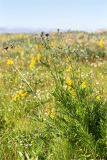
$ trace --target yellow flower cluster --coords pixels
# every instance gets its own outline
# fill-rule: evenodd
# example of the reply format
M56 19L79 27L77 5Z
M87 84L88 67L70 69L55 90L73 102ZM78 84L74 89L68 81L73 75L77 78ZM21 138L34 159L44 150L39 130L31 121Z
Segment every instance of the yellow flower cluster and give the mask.
M85 89L87 86L85 80L83 83L82 81L81 88L81 89Z
M68 86L68 89L71 95L74 96L75 94L75 89L72 87Z
M99 44L100 48L104 48L104 40L102 38L99 42Z
M71 86L72 82L72 80L68 77L66 80L66 84L69 86Z
M14 63L15 62L11 59L8 59L7 62L8 65L13 65Z
M67 72L71 72L72 70L71 66L70 65L67 69Z
M13 99L14 101L21 100L19 99L23 98L27 96L27 92L23 91L24 90L20 90L14 95Z
M36 63L36 62L40 62L41 58L41 56L40 51L37 55L37 57L34 56L34 54L31 58L31 62L29 66L31 70L32 69L35 67Z
M98 100L98 102L101 98L98 94L96 97L96 100Z
M66 82L68 90L73 97L75 94L75 89L73 88L73 84L72 80L68 77L66 80Z
M36 64L36 59L34 55L33 55L31 59L31 61L30 66L29 64L30 69L34 68Z

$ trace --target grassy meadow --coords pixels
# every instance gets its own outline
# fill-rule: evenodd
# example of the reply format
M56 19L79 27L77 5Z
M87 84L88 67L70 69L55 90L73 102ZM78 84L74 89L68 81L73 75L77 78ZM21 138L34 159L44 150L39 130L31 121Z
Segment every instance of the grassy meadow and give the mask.
M0 160L107 160L107 132L106 128L107 122L107 78L107 32L97 33L73 32L65 32L61 33L58 29L58 32L47 34L43 33L39 34L1 34L0 37Z

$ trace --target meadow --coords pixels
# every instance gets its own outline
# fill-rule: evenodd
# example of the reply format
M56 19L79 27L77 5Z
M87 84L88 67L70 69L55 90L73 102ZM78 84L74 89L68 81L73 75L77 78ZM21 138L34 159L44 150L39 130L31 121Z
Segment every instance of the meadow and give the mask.
M65 32L61 33L58 29L58 32L46 34L45 33L35 34L1 34L0 37L0 160L107 160L107 114L106 116L107 110L107 32L97 33L75 32Z

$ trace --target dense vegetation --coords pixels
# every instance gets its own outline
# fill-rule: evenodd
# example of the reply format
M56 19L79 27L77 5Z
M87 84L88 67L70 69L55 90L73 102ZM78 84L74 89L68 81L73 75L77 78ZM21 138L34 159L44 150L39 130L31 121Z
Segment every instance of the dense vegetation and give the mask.
M65 32L63 33L59 32L47 34L43 33L39 34L10 34L0 35L0 160L86 160L107 159L107 135L106 124L107 100L107 46L106 33L96 33L74 32Z

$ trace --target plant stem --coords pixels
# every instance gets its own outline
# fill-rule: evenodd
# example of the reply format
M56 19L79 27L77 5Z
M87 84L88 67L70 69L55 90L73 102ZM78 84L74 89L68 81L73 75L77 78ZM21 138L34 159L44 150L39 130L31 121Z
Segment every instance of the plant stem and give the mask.
M23 80L25 82L32 92L34 92L28 81L26 79L22 74L18 68L14 65L14 66L16 70L19 74Z

